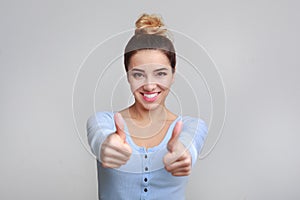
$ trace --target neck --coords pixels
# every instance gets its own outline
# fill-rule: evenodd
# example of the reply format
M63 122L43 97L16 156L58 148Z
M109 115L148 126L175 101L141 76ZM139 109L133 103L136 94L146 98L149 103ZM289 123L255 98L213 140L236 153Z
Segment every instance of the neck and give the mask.
M149 110L145 109L141 106L136 103L134 103L129 109L129 110L131 117L141 122L148 123L151 121L159 121L163 120L163 121L167 120L169 112L165 106L166 105L161 105L156 108L152 110Z

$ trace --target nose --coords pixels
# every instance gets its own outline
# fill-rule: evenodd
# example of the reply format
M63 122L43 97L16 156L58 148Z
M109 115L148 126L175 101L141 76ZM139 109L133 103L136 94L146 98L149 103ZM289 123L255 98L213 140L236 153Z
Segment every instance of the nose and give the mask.
M146 91L150 91L148 92L153 91L155 90L157 86L156 83L152 82L148 82L144 84L143 89Z

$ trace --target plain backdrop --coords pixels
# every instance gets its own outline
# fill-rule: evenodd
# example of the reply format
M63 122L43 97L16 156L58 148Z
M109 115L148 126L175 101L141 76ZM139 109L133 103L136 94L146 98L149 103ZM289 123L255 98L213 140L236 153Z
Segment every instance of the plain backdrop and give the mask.
M226 107L227 113L224 127L219 141L211 153L203 159L198 161L190 178L186 194L187 199L216 200L279 200L283 199L294 200L300 199L300 161L299 130L300 100L299 67L300 3L296 1L269 1L265 0L243 1L170 1L66 1L2 1L0 3L0 117L1 121L0 132L0 199L7 200L27 199L88 200L97 200L96 161L87 149L84 129L87 118L94 111L111 106L115 109L123 106L118 101L123 94L125 103L129 102L128 91L123 93L113 92L110 96L116 96L117 101L105 102L111 84L100 83L106 78L97 81L105 65L110 67L112 76L106 80L120 80L120 84L115 85L115 91L122 91L119 87L125 87L120 55L128 38L125 33L111 43L104 44L87 59L93 49L102 42L114 35L133 28L135 20L144 12L161 14L169 28L182 32L191 37L205 48L215 63L223 80L227 99ZM190 78L194 89L196 89L202 117L208 122L211 116L209 96L202 78ZM200 114L194 110L195 101L183 109L185 113ZM183 98L193 91L177 89L184 86L179 84L176 91ZM175 110L179 105L174 94L168 102ZM181 52L191 52L198 57L200 50L184 47ZM209 133L210 143L217 138L218 132L211 129ZM110 63L100 63L103 58L114 62ZM222 96L214 98L224 103ZM182 66L190 66L181 59ZM119 66L120 70L115 70L113 66ZM203 60L208 59L202 52ZM85 67L78 73L83 63ZM184 76L178 76L179 81Z

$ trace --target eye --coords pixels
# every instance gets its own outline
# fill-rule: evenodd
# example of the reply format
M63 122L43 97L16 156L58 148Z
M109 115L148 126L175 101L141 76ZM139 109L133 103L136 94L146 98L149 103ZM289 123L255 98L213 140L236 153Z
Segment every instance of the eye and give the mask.
M141 78L145 76L142 74L142 73L136 72L131 75L135 78Z
M165 72L158 72L156 75L160 77L166 76L168 74Z

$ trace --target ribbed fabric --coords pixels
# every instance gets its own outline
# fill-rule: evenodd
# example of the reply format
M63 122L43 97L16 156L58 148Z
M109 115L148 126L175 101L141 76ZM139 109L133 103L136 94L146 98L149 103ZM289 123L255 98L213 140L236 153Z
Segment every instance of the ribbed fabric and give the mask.
M87 128L88 141L92 151L97 158L98 180L98 191L99 199L104 200L127 200L143 199L147 200L158 199L169 199L184 200L185 188L188 180L188 176L177 177L173 176L164 169L163 158L167 152L167 144L172 134L176 122L181 119L183 122L183 127L179 139L185 147L187 147L192 157L192 164L195 164L207 134L207 127L203 120L186 116L177 118L170 126L162 142L158 145L152 148L147 149L136 145L128 133L128 129L125 123L125 131L127 134L126 140L132 149L132 154L128 162L124 165L117 169L105 168L101 166L100 148L103 142L109 134L114 133L116 129L114 121L114 112L97 112L88 119Z

